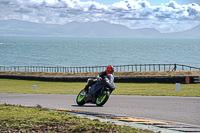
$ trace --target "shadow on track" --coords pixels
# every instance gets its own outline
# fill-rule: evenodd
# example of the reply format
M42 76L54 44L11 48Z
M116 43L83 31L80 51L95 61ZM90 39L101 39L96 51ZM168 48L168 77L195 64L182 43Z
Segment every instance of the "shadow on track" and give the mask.
M81 106L77 105L70 105L73 107L104 107L102 106L90 105L85 105Z

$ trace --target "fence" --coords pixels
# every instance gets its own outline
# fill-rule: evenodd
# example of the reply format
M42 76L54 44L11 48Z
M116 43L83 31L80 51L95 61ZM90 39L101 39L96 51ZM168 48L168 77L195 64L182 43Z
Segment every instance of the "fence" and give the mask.
M0 71L16 71L35 72L51 72L70 73L76 73L95 72L100 72L105 70L106 68L106 66L102 66L86 67L53 67L35 66L0 66ZM114 66L116 72L131 71L190 71L194 70L196 71L200 71L200 68L185 65L177 64L136 64L132 65L122 65Z

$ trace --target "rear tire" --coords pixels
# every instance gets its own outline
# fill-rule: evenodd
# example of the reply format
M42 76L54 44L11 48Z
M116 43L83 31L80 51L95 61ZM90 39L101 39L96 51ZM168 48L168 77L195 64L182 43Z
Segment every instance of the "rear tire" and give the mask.
M84 101L85 95L86 94L84 90L85 89L81 90L76 99L76 103L80 106L83 106L85 103L85 99Z
M97 97L96 101L96 105L99 106L103 106L107 101L109 99L110 93L109 91L103 91L103 93L101 97Z

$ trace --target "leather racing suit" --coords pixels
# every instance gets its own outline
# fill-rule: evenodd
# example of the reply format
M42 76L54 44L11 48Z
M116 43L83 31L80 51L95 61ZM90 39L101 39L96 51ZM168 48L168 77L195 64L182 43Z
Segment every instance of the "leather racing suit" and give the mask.
M86 94L88 90L89 88L89 87L97 82L97 80L101 80L105 78L104 77L107 75L106 71L104 71L100 73L95 76L95 79L89 80L88 84L86 85L84 89L86 92Z

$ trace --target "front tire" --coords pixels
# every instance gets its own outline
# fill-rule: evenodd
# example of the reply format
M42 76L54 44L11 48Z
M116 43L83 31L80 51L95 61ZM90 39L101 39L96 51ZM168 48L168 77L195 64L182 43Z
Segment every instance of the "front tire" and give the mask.
M108 91L103 91L102 95L101 96L96 98L96 105L99 106L103 106L107 101L110 95L110 92Z
M85 89L81 90L76 99L76 103L80 106L83 106L85 103L84 99L86 94L84 90Z

